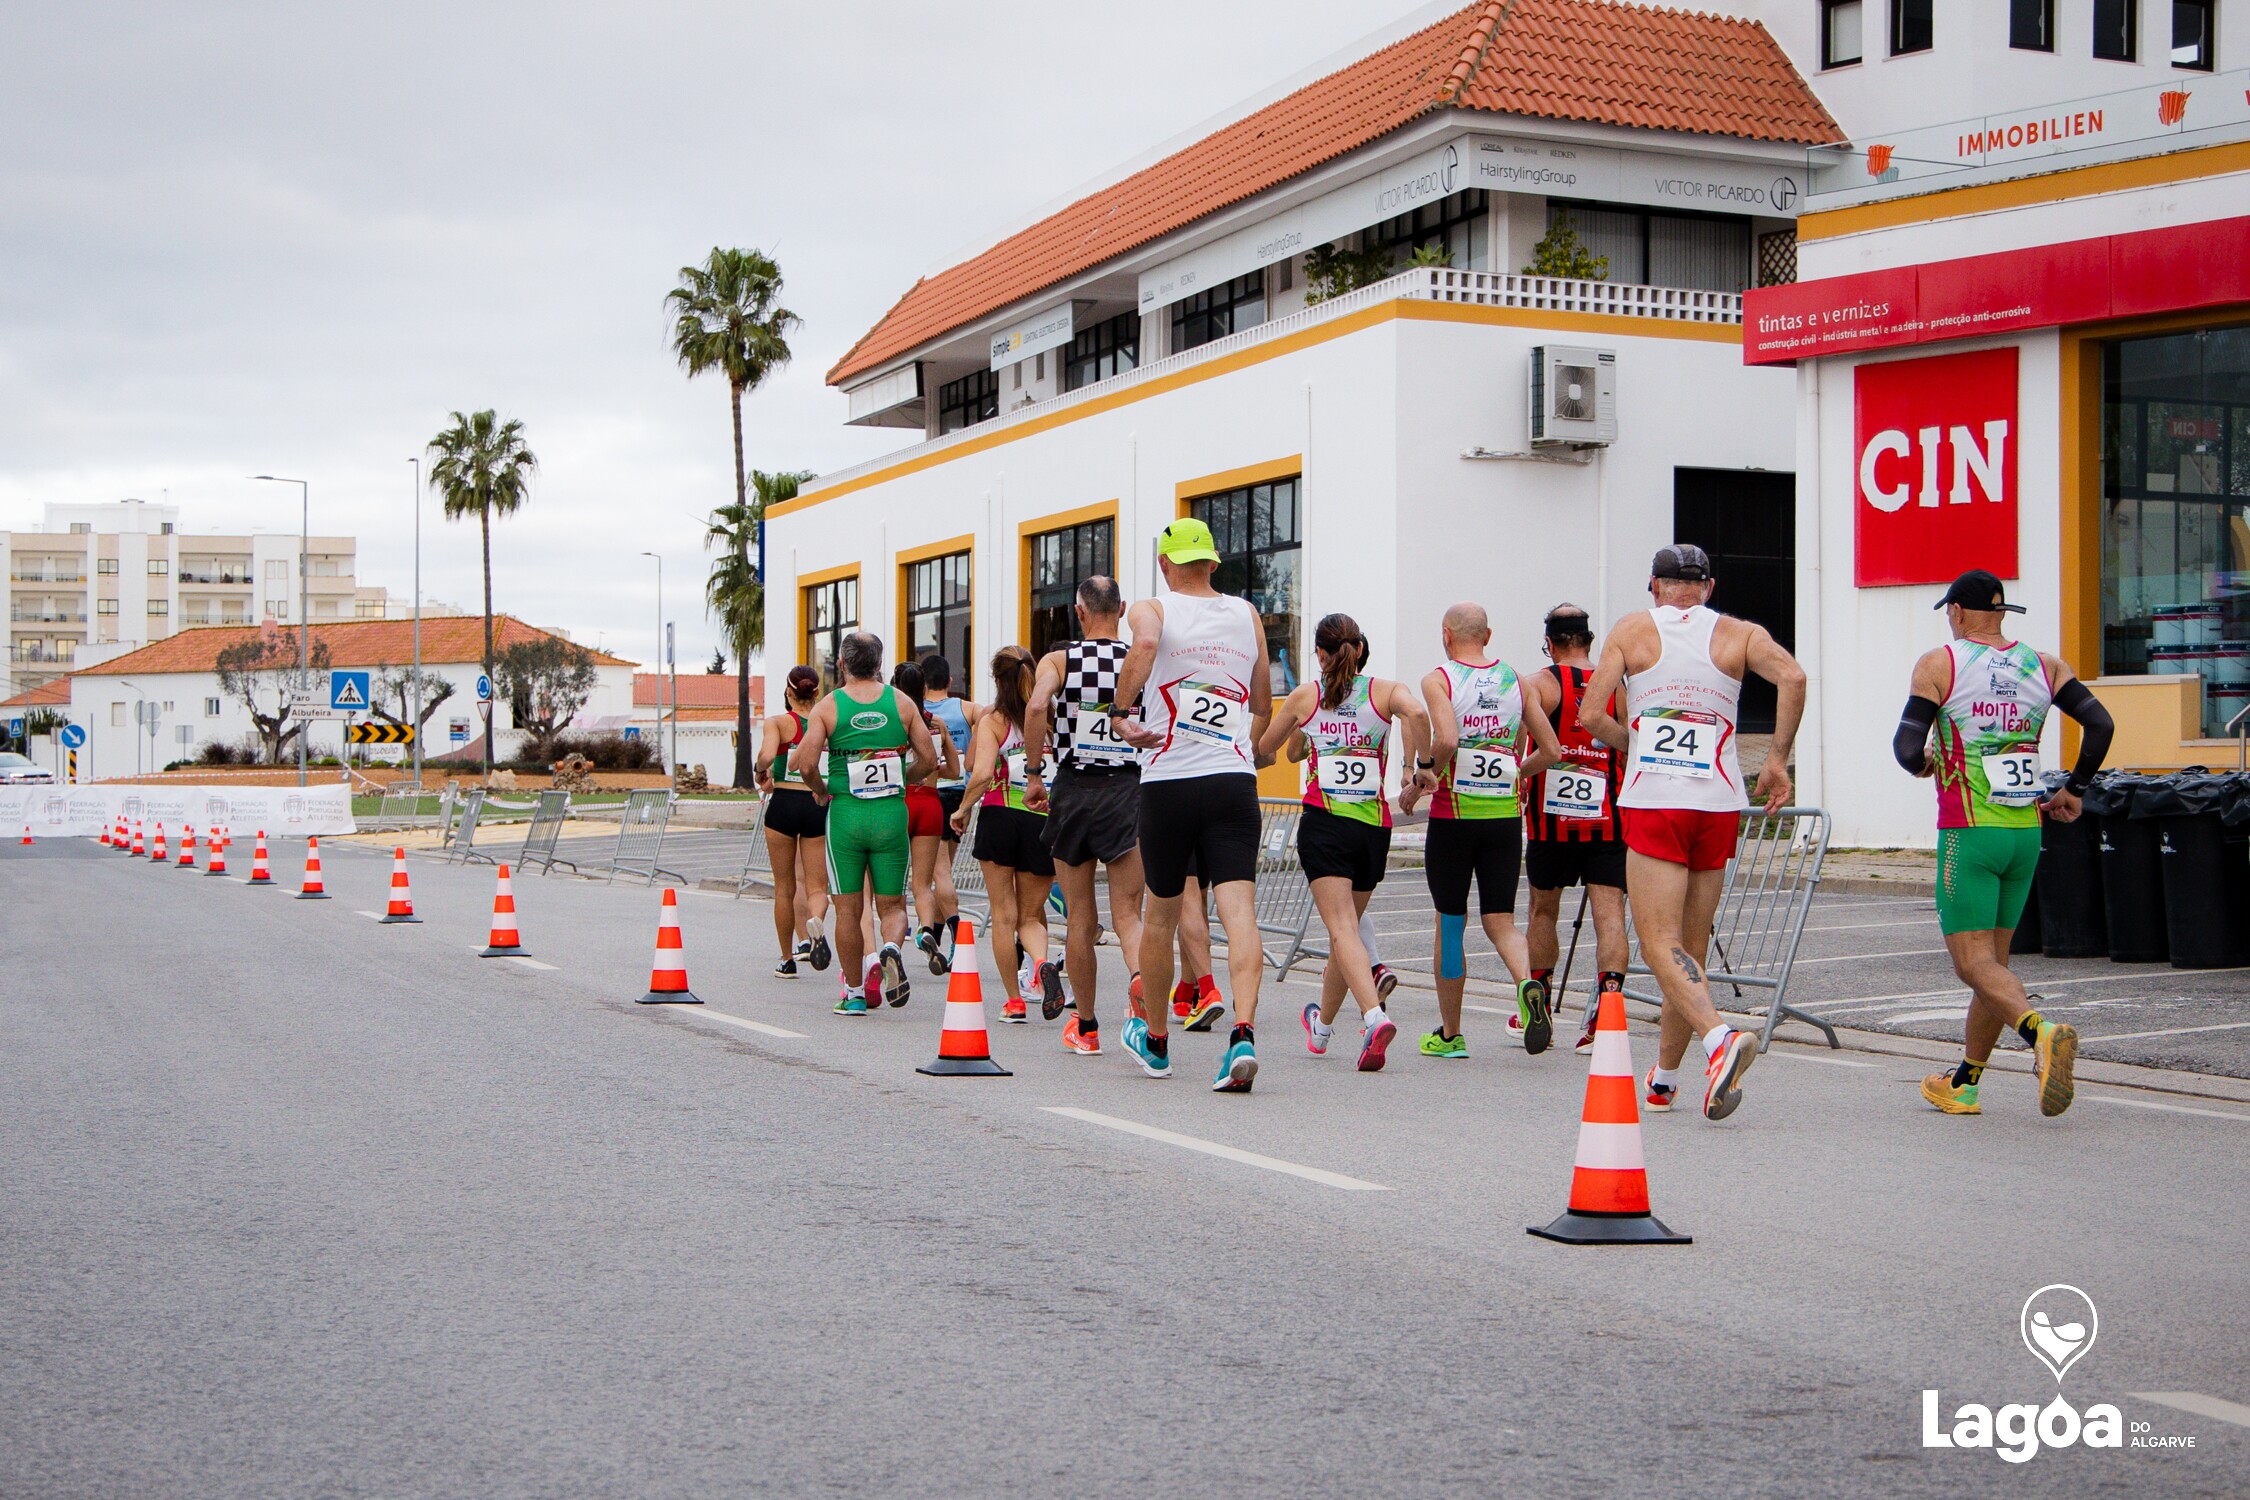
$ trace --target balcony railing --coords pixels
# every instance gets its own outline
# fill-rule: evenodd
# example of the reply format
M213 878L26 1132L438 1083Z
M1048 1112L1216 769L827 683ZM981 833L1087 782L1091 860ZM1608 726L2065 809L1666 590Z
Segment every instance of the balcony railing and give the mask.
M10 645L9 660L14 663L39 663L67 665L74 660L74 653L59 653L51 648L20 645Z
M903 450L819 476L800 491L809 497L831 486L896 464L906 451L924 455L1034 417L1044 416L1328 323L1368 307L1396 300L1417 300L1567 314L1599 314L1634 319L1740 326L1743 297L1734 293L1430 267L1414 269L1111 377Z
M11 573L11 581L23 583L74 583L81 584L87 581L87 575L82 572L42 571L19 568Z
M89 617L81 611L50 610L46 611L18 608L11 611L11 621L17 623L84 623Z
M223 570L215 572L205 571L190 571L184 569L177 574L179 582L189 584L218 585L250 585L255 582L253 571L246 569L238 571Z

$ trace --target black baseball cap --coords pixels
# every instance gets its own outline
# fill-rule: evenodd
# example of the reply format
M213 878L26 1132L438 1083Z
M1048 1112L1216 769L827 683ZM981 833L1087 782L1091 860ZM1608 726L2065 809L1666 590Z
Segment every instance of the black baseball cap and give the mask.
M1974 569L1961 574L1933 608L1940 611L1950 605L1958 605L1966 610L2023 614L2024 607L2005 602L2004 588L2001 580L1989 570Z
M1713 577L1711 561L1705 550L1693 544L1675 543L1659 549L1654 555L1650 572L1652 577L1688 581L1708 581Z

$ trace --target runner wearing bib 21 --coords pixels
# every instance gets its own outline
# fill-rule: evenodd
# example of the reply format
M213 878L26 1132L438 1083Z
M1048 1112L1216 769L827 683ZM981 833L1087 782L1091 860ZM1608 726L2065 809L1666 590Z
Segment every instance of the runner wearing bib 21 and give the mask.
M1360 929L1362 917L1387 868L1391 820L1385 784L1386 755L1394 723L1403 725L1403 747L1408 763L1426 754L1430 731L1427 713L1417 694L1403 684L1365 674L1369 645L1351 616L1330 613L1315 628L1313 644L1321 675L1292 690L1259 742L1259 764L1270 765L1285 746L1311 757L1298 828L1298 854L1329 938L1329 958L1323 969L1321 999L1304 1005L1302 1018L1310 1051L1325 1053L1338 1010L1348 990L1362 1014L1359 1071L1380 1071L1397 1028L1385 1012Z
M2041 846L2040 815L2068 823L2079 815L2079 800L2105 756L2114 730L2109 715L2065 663L2003 635L2006 614L2024 612L2006 601L2001 580L1982 569L1958 577L1939 601L1954 639L1920 657L1892 750L1904 769L1936 781L1938 804L1937 903L1942 933L1957 974L1972 989L1963 1059L1954 1069L1924 1078L1923 1097L1942 1113L1981 1114L1978 1096L1982 1072L2003 1027L2014 1027L2035 1052L2043 1115L2065 1111L2074 1095L2075 1029L2043 1019L2008 964L2011 940L2031 888ZM2044 797L2038 746L2051 705L2078 721L2084 730L2078 761L2064 785Z

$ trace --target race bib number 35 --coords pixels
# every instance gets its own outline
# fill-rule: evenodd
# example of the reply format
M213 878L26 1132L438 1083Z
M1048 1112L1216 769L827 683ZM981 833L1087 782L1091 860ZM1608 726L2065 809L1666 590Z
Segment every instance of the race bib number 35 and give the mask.
M1193 735L1211 742L1239 748L1247 738L1249 715L1246 699L1214 684L1186 681L1180 684L1174 732Z
M2035 749L2015 752L1983 755L1982 765L1987 785L1987 800L1998 807L2022 807L2034 804L2042 793L2039 758Z
M1074 715L1072 741L1072 754L1079 761L1108 764L1129 761L1135 757L1134 749L1119 738L1107 704L1078 704Z
M1566 819L1592 819L1601 817L1605 811L1608 789L1606 776L1602 771L1564 763L1548 771L1544 778L1541 809L1547 816Z
M1645 714L1635 719L1632 728L1633 758L1636 769L1706 780L1714 775L1722 726L1716 714L1685 710L1666 710Z
M1456 792L1474 796L1505 797L1515 794L1517 765L1512 753L1498 748L1463 747L1456 754L1452 783Z
M898 751L852 752L848 760L850 793L853 797L861 799L878 799L903 795L903 763Z
M1368 801L1380 796L1382 791L1382 774L1380 761L1376 755L1363 752L1336 751L1322 753L1318 760L1318 784L1327 797L1340 801Z

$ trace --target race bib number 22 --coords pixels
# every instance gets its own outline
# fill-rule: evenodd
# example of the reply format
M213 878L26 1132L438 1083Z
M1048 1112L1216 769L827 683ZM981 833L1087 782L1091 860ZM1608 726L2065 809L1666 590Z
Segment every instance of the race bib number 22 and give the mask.
M1247 738L1249 716L1246 698L1212 684L1185 680L1180 684L1174 731L1196 736L1212 742L1239 748Z

